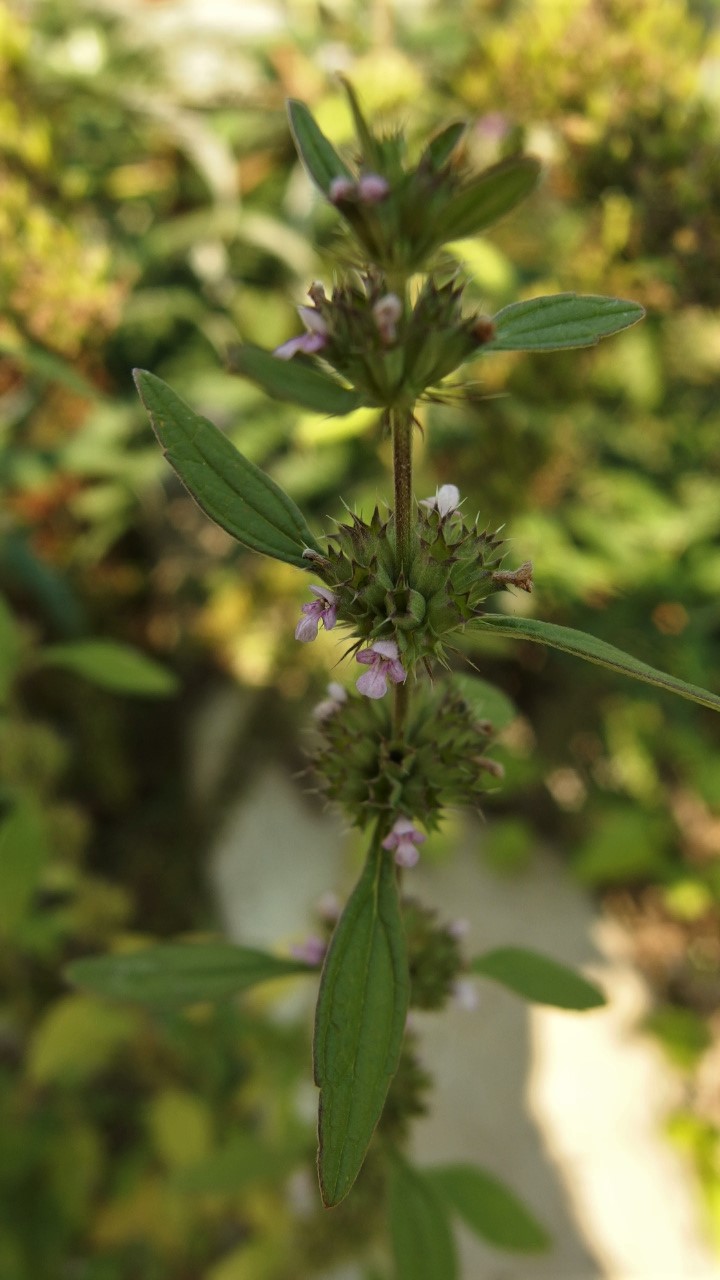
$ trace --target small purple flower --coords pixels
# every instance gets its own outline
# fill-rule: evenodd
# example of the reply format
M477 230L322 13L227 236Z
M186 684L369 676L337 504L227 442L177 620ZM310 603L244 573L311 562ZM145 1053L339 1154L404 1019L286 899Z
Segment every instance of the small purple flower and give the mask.
M290 951L293 958L312 966L319 966L323 961L327 948L326 942L317 936L311 935L302 943L291 946Z
M321 314L313 308L304 306L298 308L298 313L306 328L306 333L291 339L275 349L274 354L277 359L289 360L298 352L310 355L315 354L323 349L327 343L328 332L326 323Z
M401 817L396 820L389 834L382 842L382 847L387 850L394 851L394 860L400 867L411 868L417 864L419 857L417 846L425 842L427 837L417 828L411 820Z
M386 199L390 191L390 186L386 179L377 174L370 173L362 176L359 180L357 186L357 192L360 202L366 204L373 204L381 202Z
M386 694L388 678L395 684L404 682L407 674L399 660L399 653L395 641L374 641L370 648L356 652L356 661L369 666L369 670L359 677L356 683L357 690L370 698L377 699L381 698Z
M330 184L328 191L328 197L331 203L336 205L357 198L358 192L358 188L356 183L351 178L339 176L333 179Z
M295 638L304 643L311 642L317 638L319 622L322 621L326 630L332 629L336 623L338 597L326 587L311 585L310 590L320 597L316 600L302 605L301 610L303 615L296 626Z
M420 501L419 505L425 507L429 510L437 510L443 519L453 513L459 505L460 501L459 489L454 485L448 484L437 488L435 496Z
M322 722L332 717L342 706L347 701L348 695L346 689L337 682L330 682L327 688L327 697L315 706L312 714L315 721Z
M403 304L396 294L390 293L377 300L372 308L372 313L381 338L385 345L391 345L397 341L397 324L403 312Z

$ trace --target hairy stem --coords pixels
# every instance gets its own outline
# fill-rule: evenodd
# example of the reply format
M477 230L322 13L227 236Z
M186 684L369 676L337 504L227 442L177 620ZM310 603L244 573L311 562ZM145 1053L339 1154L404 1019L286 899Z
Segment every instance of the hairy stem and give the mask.
M400 567L407 573L410 562L412 546L412 440L413 418L409 410L394 409L389 413L393 440L393 459L395 506L394 511L396 545ZM409 691L406 683L394 686L394 729L397 737L402 739L409 698Z

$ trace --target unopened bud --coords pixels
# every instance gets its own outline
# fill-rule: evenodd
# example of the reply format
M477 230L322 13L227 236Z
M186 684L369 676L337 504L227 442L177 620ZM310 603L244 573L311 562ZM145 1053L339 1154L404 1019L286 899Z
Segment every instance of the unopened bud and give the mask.
M357 193L361 202L365 204L373 204L381 202L387 197L390 191L390 186L386 179L376 174L367 174L361 177L357 185Z
M397 341L397 324L403 312L403 304L397 295L390 293L379 299L372 307L372 314L384 345L391 345Z
M308 289L307 293L317 308L328 301L325 294L324 285L320 282L314 281Z
M533 569L532 562L526 561L517 570L511 571L495 570L492 575L493 582L499 585L515 586L529 593L533 591L533 581L532 577Z
M488 316L480 315L475 318L471 330L473 336L480 346L486 344L493 340L496 332L494 323Z
M505 770L503 765L499 762L486 757L479 756L474 758L474 763L481 769L497 779L502 780L505 775Z
M337 205L344 202L352 201L358 197L358 186L352 179L344 177L336 177L331 182L328 191L328 197L331 203Z

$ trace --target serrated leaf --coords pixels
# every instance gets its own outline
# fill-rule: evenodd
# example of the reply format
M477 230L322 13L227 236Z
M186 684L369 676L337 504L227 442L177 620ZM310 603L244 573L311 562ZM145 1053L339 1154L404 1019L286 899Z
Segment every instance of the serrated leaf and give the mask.
M445 166L465 133L467 127L465 122L456 122L447 126L432 139L422 154L418 167L430 169L431 172L437 172Z
M481 173L452 196L439 212L437 228L432 230L424 250L433 245L475 235L500 219L530 193L539 179L540 164L533 157L519 156L502 161Z
M38 884L41 873L50 852L47 828L39 805L31 797L20 800L0 827L0 936L13 935L25 917Z
M248 378L274 398L296 404L315 412L336 416L346 415L367 404L367 400L358 393L342 386L319 368L305 363L301 359L283 360L261 348L248 343L233 348L227 353L231 369Z
M327 195L333 179L339 177L353 179L353 175L320 129L306 105L298 100L289 99L287 106L290 128L298 155L309 176L323 194Z
M644 308L638 303L618 298L565 293L541 297L508 305L493 317L495 336L483 346L483 350L551 350L592 346L602 338L618 332L635 324L645 316Z
M305 547L318 548L301 512L287 494L266 474L242 455L214 424L197 414L160 379L145 371L135 369L134 376L140 397L150 416L151 423L168 460L183 483L207 515L241 543L251 549L306 569L309 562L301 557Z
M399 1155L394 1155L389 1186L389 1226L395 1266L395 1280L454 1280L458 1273L457 1260L450 1221L445 1202L431 1181L420 1171L411 1167Z
M577 972L539 953L524 948L504 947L492 950L471 960L469 970L498 982L526 1000L568 1010L585 1011L603 1006L607 1002L601 991Z
M452 687L457 689L476 717L480 720L487 720L491 722L496 733L516 719L518 713L510 698L500 689L479 677L468 673L453 673L451 680Z
M295 974L313 974L316 970L302 962L275 956L260 950L219 942L209 943L165 944L135 952L84 958L73 962L65 969L65 976L73 984L104 996L151 1006L180 1006L199 1002L224 1000L260 982Z
M471 1229L483 1240L503 1250L519 1252L535 1252L547 1249L550 1243L550 1237L529 1211L506 1186L482 1170L472 1165L448 1165L427 1170L426 1175L438 1192Z
M336 927L323 968L315 1020L314 1049L314 1079L320 1090L318 1168L322 1198L328 1208L340 1202L349 1192L361 1168L400 1057L409 995L408 966L394 864L375 838L362 874Z
M601 640L574 629L534 619L494 615L484 615L473 624L473 628L518 639L541 643L657 687L715 710L720 710L720 697L700 687L685 682L648 665Z
M59 667L70 671L109 691L129 695L157 697L170 696L178 689L178 681L174 674L158 663L131 647L115 641L98 639L47 646L37 653L34 660L36 666Z

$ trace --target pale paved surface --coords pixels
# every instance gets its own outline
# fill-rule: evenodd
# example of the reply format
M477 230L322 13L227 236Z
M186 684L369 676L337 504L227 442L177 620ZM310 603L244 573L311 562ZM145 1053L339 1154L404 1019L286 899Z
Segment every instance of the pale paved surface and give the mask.
M471 847L482 840L482 828L471 828L457 858L441 868L422 867L411 874L413 890L451 916L465 916L472 922L467 946L478 950L501 943L533 946L569 963L582 965L605 985L612 998L609 1010L583 1016L527 1007L493 983L482 983L480 1008L471 1014L457 1009L422 1020L423 1050L438 1080L432 1116L417 1126L416 1155L421 1162L473 1160L504 1179L523 1197L553 1234L556 1247L544 1257L514 1256L485 1248L469 1236L462 1236L463 1280L720 1280L720 1270L703 1239L688 1171L661 1134L662 1119L677 1098L677 1084L653 1044L634 1029L646 997L641 983L622 958L613 926L598 920L593 904L550 857L538 857L528 873L503 881L485 870ZM311 903L326 889L348 886L352 873L339 820L316 810L281 772L272 768L259 776L248 795L229 813L212 857L212 872L227 930L244 943L271 943L300 936L309 929ZM332 1280L356 1280L355 1273L346 1269Z

